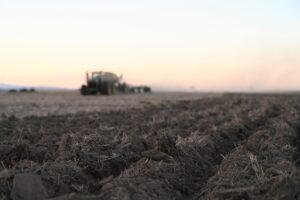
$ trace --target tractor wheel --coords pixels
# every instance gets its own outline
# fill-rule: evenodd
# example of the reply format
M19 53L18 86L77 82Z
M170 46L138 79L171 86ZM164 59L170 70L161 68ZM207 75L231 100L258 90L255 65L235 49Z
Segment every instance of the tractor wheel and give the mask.
M103 83L102 86L101 90L101 94L105 95L109 95L109 84L107 83Z
M112 91L111 88L111 84L108 84L107 87L108 93L106 94L111 95Z
M81 94L84 95L88 95L87 85L86 87L86 85L82 85L81 89L80 90Z
M115 85L114 84L110 84L110 94L115 94Z
M88 93L92 95L97 95L97 91L93 91L93 92Z
M101 94L106 95L110 95L115 93L115 85L111 83L103 83L102 85L102 89Z

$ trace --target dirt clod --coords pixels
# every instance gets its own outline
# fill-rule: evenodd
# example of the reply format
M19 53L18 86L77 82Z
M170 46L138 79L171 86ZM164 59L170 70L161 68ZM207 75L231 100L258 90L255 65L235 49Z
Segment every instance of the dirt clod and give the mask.
M29 173L27 174L18 174L14 177L12 190L10 195L13 200L46 200L47 198L47 194L46 189L45 189L41 180L40 176L37 175L33 173Z

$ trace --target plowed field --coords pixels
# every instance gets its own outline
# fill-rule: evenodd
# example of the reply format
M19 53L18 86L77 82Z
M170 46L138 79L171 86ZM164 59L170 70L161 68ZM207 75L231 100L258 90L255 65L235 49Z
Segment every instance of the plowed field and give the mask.
M80 112L73 114L38 116L29 116L22 118L5 115L0 122L0 199L50 199L54 200L77 199L83 200L104 199L245 199L300 199L300 95L232 95L214 97L158 103L144 102L143 106L102 112Z

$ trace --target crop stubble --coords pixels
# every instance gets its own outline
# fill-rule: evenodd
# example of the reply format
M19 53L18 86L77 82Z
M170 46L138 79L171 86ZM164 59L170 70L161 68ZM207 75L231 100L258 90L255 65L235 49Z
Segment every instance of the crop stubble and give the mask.
M1 163L0 172L7 172L6 178L0 178L0 198L7 199L19 191L13 189L20 174L34 173L39 176L47 192L47 198L64 199L277 199L300 199L299 146L300 123L299 118L300 108L299 103L300 97L296 95L226 95L220 98L206 98L198 100L186 100L156 104L144 104L144 107L113 111L38 117L33 116L20 119L15 117L7 117L0 122L0 151Z

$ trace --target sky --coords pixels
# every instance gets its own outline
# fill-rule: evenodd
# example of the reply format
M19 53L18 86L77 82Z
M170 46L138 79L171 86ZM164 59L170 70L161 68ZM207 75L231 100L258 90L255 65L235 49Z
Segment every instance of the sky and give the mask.
M208 91L245 91L268 90L300 90L300 0L184 0L57 0L0 0L0 83L6 83L24 85L52 86L70 88L78 88L85 82L85 71L110 71L123 76L126 81L134 85L147 84L156 88Z

